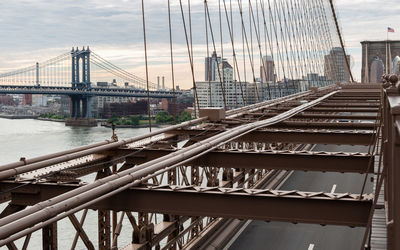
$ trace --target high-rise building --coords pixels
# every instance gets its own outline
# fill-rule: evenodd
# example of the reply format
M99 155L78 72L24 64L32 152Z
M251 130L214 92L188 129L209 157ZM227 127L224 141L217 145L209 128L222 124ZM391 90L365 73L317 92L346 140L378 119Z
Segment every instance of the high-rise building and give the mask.
M264 65L261 65L260 68L260 74L261 82L265 83L268 82L275 82L274 71L274 62L272 57L270 56L264 56L263 59ZM264 66L265 64L265 68L264 70Z
M385 69L383 61L382 61L377 55L374 60L372 62L370 66L370 70L369 81L371 83L377 83L381 82L382 75L384 74Z
M393 74L400 75L400 56L397 55L393 60L392 64L394 65L392 65L393 69Z
M400 40L385 40L381 41L362 41L362 64L361 75L363 83L375 82L377 79L371 79L371 75L376 76L376 68L372 69L372 65L374 62L379 63L374 59L378 58L383 64L383 74L390 74L394 73L394 69L392 66L395 57L400 55ZM379 75L379 82L380 80L382 75ZM371 71L375 70L375 72Z
M232 82L233 80L233 69L231 65L224 59L219 65L219 71L217 68L216 72L215 81L221 81L220 78L220 74L222 78L222 81L227 82Z
M342 48L338 47L333 47L330 51L328 55L325 55L324 70L325 75L327 79L336 82L349 82L350 80L350 74L344 55ZM347 59L350 64L350 57L351 56L347 55Z
M214 51L211 57L206 57L205 60L205 81L215 81L216 77L216 74L218 74L217 70L217 66L221 63L221 57L218 57L215 51Z

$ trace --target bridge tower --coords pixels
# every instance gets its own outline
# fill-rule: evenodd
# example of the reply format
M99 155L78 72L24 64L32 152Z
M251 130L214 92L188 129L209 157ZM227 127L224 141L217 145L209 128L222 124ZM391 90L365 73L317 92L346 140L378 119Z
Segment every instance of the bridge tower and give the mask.
M91 89L90 72L90 50L88 46L85 50L85 46L81 51L78 47L76 49L72 48L71 53L72 71L71 80L72 88L80 90ZM83 125L90 120L91 116L91 96L79 94L70 94L71 104L71 121L66 123L68 125ZM81 120L78 124L72 120ZM91 125L94 125L94 122L89 122Z
M88 46L85 50L84 46L82 50L72 48L71 54L72 58L72 86L73 88L84 89L89 89L91 88L90 77L90 54L91 52ZM80 62L82 65L82 77L80 77Z

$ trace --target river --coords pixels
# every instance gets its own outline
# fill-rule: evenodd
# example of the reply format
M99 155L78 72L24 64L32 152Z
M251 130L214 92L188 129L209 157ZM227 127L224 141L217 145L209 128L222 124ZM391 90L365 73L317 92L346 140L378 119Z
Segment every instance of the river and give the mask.
M83 127L66 127L64 123L58 122L43 121L30 119L14 120L0 118L0 165L17 161L22 157L28 158L56 152L76 147L106 140L111 138L112 132L110 128L100 127L85 128ZM59 249L70 249L73 238L75 234L75 230L69 220L65 219L58 223L58 239ZM98 247L97 238L97 213L90 210L83 227L97 250ZM129 138L149 132L149 128L117 128L116 132L119 139ZM128 221L125 221L119 240L119 247L123 246L131 242L132 236L132 229ZM28 249L41 249L41 231L39 230L33 234ZM80 238L76 249L86 249ZM20 240L16 242L17 247L21 247L23 242ZM0 212L5 206L3 203L0 207ZM76 213L78 221L81 213ZM8 249L4 247L0 249Z

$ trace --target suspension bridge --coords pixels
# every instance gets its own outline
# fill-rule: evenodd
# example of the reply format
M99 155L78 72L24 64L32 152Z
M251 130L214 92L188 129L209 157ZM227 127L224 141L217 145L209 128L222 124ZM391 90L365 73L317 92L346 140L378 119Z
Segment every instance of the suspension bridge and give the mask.
M90 101L92 97L101 96L151 98L174 98L182 92L171 90L160 90L156 84L145 80L130 73L115 65L93 52L88 47L81 50L73 48L70 52L61 55L41 63L37 63L32 66L0 74L0 94L37 94L66 95L70 97L72 105L71 117L76 118L91 118L90 105ZM103 87L93 86L90 78L94 76L97 81L111 81L117 78L121 80L118 85L110 87Z
M321 0L292 0L206 1L194 5L180 1L166 2L171 74L172 84L175 78L174 39L178 36L186 47L187 64L195 96L193 120L173 125L135 137L120 139L114 132L110 140L31 158L25 158L0 166L0 200L6 205L0 216L0 245L12 249L27 249L31 246L40 246L44 249L58 249L62 237L63 248L112 249L315 249L400 249L400 91L400 84L397 75L383 75L381 83L355 83L333 2ZM91 91L90 77L84 73L81 79L76 62L82 59L83 71L87 73L88 50L70 52L72 81L67 81L69 91ZM213 67L206 66L205 71L214 76L200 82L196 73L196 31L192 26L201 22L194 13L201 13L204 19L203 52L200 57ZM146 24L146 4L141 0L144 53L148 83ZM36 76L40 65L30 68L32 89L41 88L46 78ZM203 95L220 103L218 107L201 106L199 101ZM75 235L66 237L61 233L65 222L74 227ZM122 230L129 231L129 244L121 244ZM171 17L180 18L181 25L172 26ZM95 226L87 221L91 214L96 220ZM235 103L235 109L228 109L229 102ZM257 81L257 67L263 80ZM233 64L226 68L228 55ZM209 56L216 51L220 56Z

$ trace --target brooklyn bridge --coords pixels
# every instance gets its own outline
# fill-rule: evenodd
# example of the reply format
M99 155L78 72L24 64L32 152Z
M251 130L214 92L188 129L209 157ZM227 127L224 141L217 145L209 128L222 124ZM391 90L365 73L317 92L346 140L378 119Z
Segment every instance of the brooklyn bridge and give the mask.
M188 72L194 94L192 120L163 127L131 138L118 138L118 128L107 138L97 138L97 143L32 157L24 157L0 166L0 199L3 209L0 215L0 246L9 249L30 249L39 242L43 249L76 248L99 249L380 249L400 249L400 85L398 76L388 69L378 82L355 83L334 3L327 0L209 1L191 6L191 1L169 1L164 3L167 17L172 88L161 89L149 80L148 70L152 65L148 60L146 24L153 16L147 15L145 1L141 2L140 31L143 36L145 71L134 75L97 54L89 48L74 48L55 58L13 71L0 74L0 94L48 94L69 96L71 100L71 117L90 120L89 100L96 96L117 96L153 99L170 98L172 103L182 93L175 88L174 28L179 29L184 41ZM200 80L193 47L194 23L204 21L206 62L206 80ZM106 72L128 83L111 89L94 86L93 78L101 79ZM74 232L61 247L58 240L62 235L65 222L74 227ZM129 245L121 244L121 230L130 233ZM89 215L96 217L95 225L86 226ZM194 19L192 14L201 12L204 19ZM171 12L180 18L178 23L171 20ZM232 67L224 58L230 56ZM259 67L261 78L255 75Z

